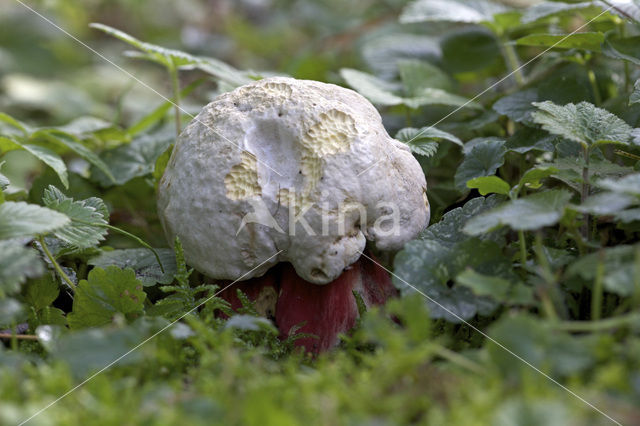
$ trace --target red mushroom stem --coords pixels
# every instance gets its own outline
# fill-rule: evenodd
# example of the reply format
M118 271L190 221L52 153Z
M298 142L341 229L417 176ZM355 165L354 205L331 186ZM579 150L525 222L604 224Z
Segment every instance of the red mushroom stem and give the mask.
M355 326L359 316L358 307L354 291L360 295L366 307L384 304L388 299L397 295L397 291L391 281L389 274L382 268L366 257L361 257L358 261L345 270L337 279L327 285L318 285L310 283L299 277L290 264L281 264L267 272L264 276L238 283L221 293L220 297L228 301L233 309L238 309L243 305L237 295L238 288L253 302L256 309L261 315L273 319L279 330L281 339L286 339L294 326L304 325L295 332L315 335L317 338L302 338L295 341L296 346L304 347L306 351L315 354L329 350L338 344L340 334L346 334Z

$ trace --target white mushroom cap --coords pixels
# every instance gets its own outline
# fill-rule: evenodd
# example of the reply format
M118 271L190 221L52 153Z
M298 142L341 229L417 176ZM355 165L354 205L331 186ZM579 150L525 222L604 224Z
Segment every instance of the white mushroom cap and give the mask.
M359 258L367 240L373 241L380 250L398 249L428 225L430 211L426 195L426 180L420 166L405 145L389 137L375 108L362 96L351 90L330 84L289 78L276 77L258 81L224 94L205 107L181 134L159 186L158 211L169 241L179 236L188 262L198 270L215 279L247 279L262 275L277 262L290 261L301 278L316 284L328 284ZM252 270L280 250L284 251L260 267Z

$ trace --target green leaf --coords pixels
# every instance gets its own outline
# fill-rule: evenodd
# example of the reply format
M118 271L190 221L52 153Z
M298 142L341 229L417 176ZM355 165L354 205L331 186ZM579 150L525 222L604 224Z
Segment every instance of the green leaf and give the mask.
M534 189L539 189L542 185L541 180L545 179L553 175L559 171L555 167L547 166L539 166L534 168L533 168L526 171L521 178L517 186L514 188L516 197L522 189L522 188L526 187Z
M429 157L436 154L438 147L437 140L447 140L463 147L463 144L461 140L455 136L431 126L432 127L424 127L420 129L412 128L406 128L402 129L395 135L395 139L407 144L414 153Z
M607 192L603 192L590 197L580 205L575 207L576 210L582 212L600 216L607 215L614 215L619 213L634 203L634 197L621 193Z
M595 185L601 188L609 190L615 192L619 193L628 194L640 197L640 173L635 173L623 177L619 179L612 179L610 178L597 181Z
M640 103L640 79L636 81L634 85L634 89L630 96L629 101L629 105L632 105Z
M198 61L195 67L213 76L217 79L226 83L232 87L238 87L255 81L243 72L236 69L228 64L216 59L208 57L198 57Z
M520 21L525 24L531 23L541 19L553 16L574 14L575 12L591 8L601 9L593 2L570 3L558 2L551 2L550 1L536 4L528 8L523 15Z
M35 250L26 247L18 241L12 240L0 240L0 298L18 292L21 284L25 282L27 278L33 278L41 275L44 271L43 265L38 254Z
M400 16L400 23L434 22L443 21L465 23L474 23L489 22L493 21L493 15L505 12L509 10L506 6L483 0L415 0L404 8Z
M481 27L472 27L470 28L462 28L444 35L440 41L440 45L442 52L442 59L444 68L454 74L478 71L494 66L503 61L501 54L501 47L495 35L490 31Z
M47 208L32 204L28 204L24 202L7 202L0 204L0 240L21 237L29 237L42 234L46 234L61 228L69 224L70 220L66 215Z
M399 60L397 66L403 85L408 96L413 97L420 96L423 90L427 88L434 88L449 91L452 89L452 83L448 75L437 67L427 62L416 60Z
M560 106L548 101L534 104L539 110L533 114L533 118L536 123L541 124L543 128L549 132L580 143L585 147L603 143L616 143L627 144L630 138L631 127L618 117L605 110L586 102L582 102L576 105L571 103L564 106Z
M494 175L499 167L504 164L504 156L507 150L504 146L505 142L500 140L486 140L478 143L466 154L461 165L458 168L454 178L456 187L461 190L465 190L468 181L478 177Z
M25 296L25 301L36 310L40 310L50 306L57 298L60 292L58 285L52 274L47 274L37 279L31 280L26 287Z
M32 136L32 138L42 137L52 143L61 145L77 154L79 156L84 159L104 173L110 180L115 182L115 179L108 167L97 155L79 142L76 137L56 129L37 130Z
M98 170L94 170L92 173L93 178L103 186L107 187L113 185L122 185L134 178L151 174L154 169L156 160L171 144L175 138L174 133L168 133L164 134L156 134L152 135L144 134L138 137L128 144L122 145L114 149L102 153L101 158L105 164L112 172L115 177L114 182Z
M555 224L562 218L565 209L571 198L571 193L561 190L550 190L524 198L507 202L496 208L475 217L466 224L463 231L471 235L479 235L506 225L515 230L534 230Z
M505 195L509 194L511 187L507 182L496 176L486 176L484 177L480 177L467 181L467 188L477 189L483 196L493 193Z
M106 25L98 23L91 23L90 27L104 32L127 43L145 53L143 54L136 52L128 53L129 56L145 59L169 67L177 68L183 66L196 64L200 61L195 57L185 52L173 49L169 49L149 43L141 41L134 37L122 31Z
M510 303L526 305L530 305L534 303L534 296L532 288L519 281L514 282L498 276L492 276L479 273L469 268L456 277L456 282L460 285L467 287L477 296L482 297L484 296L489 297L501 303Z
M22 304L16 300L11 298L4 299L0 299L0 330L23 318L24 314L24 310Z
M517 122L530 123L532 119L531 114L537 110L533 104L533 103L538 101L538 91L535 89L529 89L527 90L519 91L503 97L493 104L493 109L500 114L504 115Z
M69 326L73 329L110 324L117 313L122 314L129 318L132 318L143 313L145 294L142 283L136 279L134 271L130 269L123 270L115 266L109 266L105 269L95 267L89 274L87 280L81 280L76 289L73 304L72 311L68 316Z
M640 257L640 245L619 245L619 246L603 249L599 252L590 254L579 259L568 267L566 274L569 276L578 276L585 280L592 282L596 279L598 264L603 261L604 267L603 283L605 290L623 297L629 296L640 290L636 286L639 271L636 262L637 257Z
M142 282L144 286L151 286L157 283L164 284L170 284L176 272L176 264L174 251L170 249L156 249L164 267L163 273L153 253L147 249L119 249L121 250L103 251L100 255L89 260L88 264L103 268L114 265L120 268L130 268L134 270L137 278Z
M352 69L344 68L340 70L340 74L347 84L375 104L387 106L403 104L403 98L392 93L397 87L372 75Z
M107 231L104 225L108 225L108 211L102 200L94 197L81 201L75 201L65 195L53 186L49 186L44 192L43 201L46 206L51 209L62 213L72 220L70 223L54 231L55 236L73 246L82 249L97 246L100 241L104 240Z
M412 97L403 97L395 94L394 91L398 89L397 85L387 82L369 74L360 71L344 68L339 72L347 84L376 105L390 106L403 104L411 108L418 108L425 105L443 105L460 107L463 106L478 109L483 109L480 105L461 96L449 93L443 90L434 88L425 88L421 90L419 95Z
M27 126L12 117L7 114L0 112L0 135L12 136L16 135L21 136L26 136L29 132Z
M558 136L550 134L542 129L529 127L523 127L516 131L512 136L507 139L505 146L509 151L511 151L523 154L532 151L554 152L557 144L562 138Z
M29 144L24 144L16 140L3 137L0 137L0 151L7 151L15 149L25 150L43 162L54 170L60 179L65 188L69 187L67 168L65 164L59 155L47 148L41 146Z
M622 38L613 33L608 33L605 39L602 52L607 56L616 59L624 60L632 63L636 65L640 65L640 36L637 36Z
M585 32L583 33L559 34L533 34L525 36L516 40L516 45L526 46L547 47L559 49L577 49L586 50L594 52L600 52L602 44L604 40L604 34L597 32Z

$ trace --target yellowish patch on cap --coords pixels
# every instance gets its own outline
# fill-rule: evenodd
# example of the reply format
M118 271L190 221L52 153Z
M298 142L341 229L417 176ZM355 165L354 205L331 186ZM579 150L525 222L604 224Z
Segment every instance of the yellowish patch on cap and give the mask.
M311 126L303 137L301 143L311 156L322 158L322 157L348 151L352 138L356 135L355 121L348 113L333 109L320 114L317 122Z
M224 180L228 198L235 200L240 200L255 196L261 196L261 188L258 181L257 160L254 155L247 151L243 151L241 155L241 162L233 166L228 174L226 175Z

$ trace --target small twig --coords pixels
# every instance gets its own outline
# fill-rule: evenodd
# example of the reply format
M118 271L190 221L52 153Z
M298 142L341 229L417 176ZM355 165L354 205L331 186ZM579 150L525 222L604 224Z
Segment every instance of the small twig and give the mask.
M14 339L14 338L18 340L38 340L38 337L35 335L14 334L10 333L0 333L0 339Z

